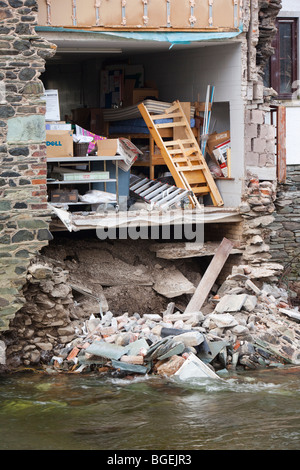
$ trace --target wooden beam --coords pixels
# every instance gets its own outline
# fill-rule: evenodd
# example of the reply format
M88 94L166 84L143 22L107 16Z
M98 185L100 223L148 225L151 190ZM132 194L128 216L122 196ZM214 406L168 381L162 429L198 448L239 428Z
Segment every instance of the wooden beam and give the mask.
M184 313L196 312L200 310L223 267L233 247L233 243L229 240L224 237L216 252L204 275L201 280L194 294L186 308Z
M286 180L286 106L278 106L277 111L277 178L279 183L284 183Z

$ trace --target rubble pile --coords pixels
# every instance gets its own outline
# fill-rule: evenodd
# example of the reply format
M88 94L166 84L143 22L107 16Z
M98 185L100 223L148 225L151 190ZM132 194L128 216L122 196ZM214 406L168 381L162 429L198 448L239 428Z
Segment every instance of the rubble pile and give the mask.
M125 313L117 315L103 302L85 295L80 306L74 297L75 286L71 284L68 271L41 263L31 265L26 296L27 304L12 322L10 332L4 337L6 348L6 364L11 367L40 365L57 372L71 372L76 373L93 371L120 376L139 374L152 374L183 379L198 377L210 377L219 379L222 374L237 370L249 370L264 367L278 367L286 364L295 365L300 364L300 312L290 307L288 292L273 283L268 283L266 278L254 278L258 273L257 269L247 265L235 267L216 292L212 293L200 311L186 313L176 305L176 298L168 301L166 310L155 313Z
M141 316L137 313L131 316L126 313L116 318L110 310L101 318L92 317L85 323L84 332L51 360L56 368L79 372L96 368L99 372L129 374L156 374L166 376L178 376L183 379L195 377L219 377L219 373L237 369L253 369L291 364L300 364L300 330L299 326L300 312L289 310L287 292L273 285L263 283L261 288L251 281L247 275L237 271L226 279L216 296L212 297L203 310L210 313L195 312L185 313L177 311L174 302L170 302L166 311L161 314L146 314Z

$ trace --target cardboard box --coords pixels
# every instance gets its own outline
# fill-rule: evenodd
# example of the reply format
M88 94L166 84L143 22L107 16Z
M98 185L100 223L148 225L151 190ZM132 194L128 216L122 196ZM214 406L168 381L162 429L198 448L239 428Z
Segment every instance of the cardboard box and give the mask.
M139 154L143 154L130 140L123 138L118 139L109 139L101 140L97 141L97 155L102 156L114 156L119 155L123 157L123 160L118 162L119 168L126 172L130 169L132 165L137 159Z
M54 203L77 203L78 201L78 190L72 189L73 190L61 189L58 189L51 191L51 202Z
M47 157L73 157L73 131L61 130L46 130L46 139L47 153Z
M226 131L222 133L215 133L210 135L207 141L207 149L208 153L212 156L213 155L213 151L215 147L229 140L230 140L230 131Z
M157 98L157 100L159 95L157 89L145 88L138 88L133 90L132 103L133 105L141 102L147 98L151 97L152 98Z

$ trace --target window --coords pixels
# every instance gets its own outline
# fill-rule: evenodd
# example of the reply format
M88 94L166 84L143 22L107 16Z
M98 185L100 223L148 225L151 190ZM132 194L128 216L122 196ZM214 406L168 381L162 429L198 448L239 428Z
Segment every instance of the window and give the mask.
M271 57L265 71L265 85L274 88L277 92L280 99L291 99L294 90L293 83L298 79L297 68L297 57L298 53L297 49L298 23L298 18L278 18L276 23L277 33L271 45L275 48L275 53Z

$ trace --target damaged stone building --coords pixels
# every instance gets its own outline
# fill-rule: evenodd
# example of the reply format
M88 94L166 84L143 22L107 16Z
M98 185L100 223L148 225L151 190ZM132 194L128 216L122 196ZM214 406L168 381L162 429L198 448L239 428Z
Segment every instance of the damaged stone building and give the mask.
M265 71L272 52L272 41L276 34L275 22L281 8L281 0L148 0L142 1L96 0L2 0L0 4L1 97L0 110L1 143L0 206L1 219L0 252L0 332L12 351L18 335L24 337L27 355L36 348L29 342L36 334L32 325L32 314L40 333L34 343L45 353L48 343L66 343L72 336L68 322L100 311L152 313L163 310L174 298L183 311L223 237L232 240L233 248L217 280L217 286L231 273L233 267L246 266L253 279L291 281L293 289L297 289L295 270L284 270L286 264L293 263L291 252L295 255L299 242L298 202L294 198L293 221L289 220L290 208L286 194L299 178L297 168L286 180L285 137L285 105L275 99L273 85L265 82ZM111 130L113 112L130 110L149 97L155 102L188 104L190 123L200 147L204 138L225 134L230 145L226 163L226 173L214 173L207 155L209 190L198 197L204 246L191 246L194 240L178 239L174 248L174 234L168 239L144 240L132 237L101 240L96 229L120 228L120 217L126 214L127 226L140 226L139 213L119 204L105 217L90 204L82 207L51 204L51 191L64 186L49 177L49 164L62 163L49 155L49 131L60 129L55 123L71 125L74 133L80 129L104 139L128 137L140 148L149 143L161 149L153 134L141 137L134 129ZM152 149L146 162L138 159L127 172L116 166L108 167L114 178L107 191L129 198L129 173L155 180L177 176L177 169L168 167L164 154L152 158ZM47 120L46 91L59 93L59 118ZM206 107L207 91L212 85L214 90L214 98L210 108ZM159 219L159 227L176 226L176 219ZM211 113L209 136L203 130L208 109ZM73 309L83 294L86 300L78 314ZM93 183L87 189L102 190L104 183ZM176 252L185 249L189 241L189 253ZM81 197L83 188L75 185ZM287 242L285 256L280 255ZM94 153L89 162L98 160Z

